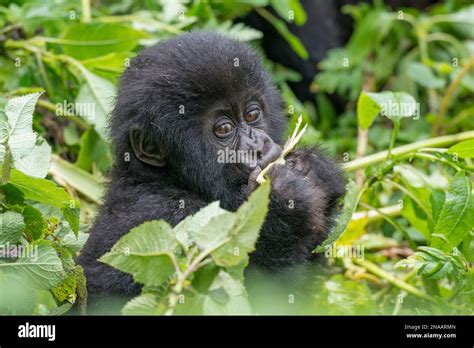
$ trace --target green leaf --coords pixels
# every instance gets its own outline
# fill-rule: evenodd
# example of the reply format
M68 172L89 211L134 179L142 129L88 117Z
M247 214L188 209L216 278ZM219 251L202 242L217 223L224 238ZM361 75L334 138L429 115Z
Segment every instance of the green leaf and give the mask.
M62 159L53 154L50 171L53 175L59 177L65 181L75 189L80 192L93 201L100 204L103 193L103 189L98 180L98 179L89 173Z
M29 237L33 240L37 240L43 237L48 226L46 221L41 212L37 209L30 205L27 205L23 210L23 214L26 227L25 230Z
M225 36L242 41L250 41L259 39L263 37L263 34L259 31L253 28L247 26L243 23L233 23L231 20L218 23L209 22L205 29L215 31Z
M240 206L236 213L236 218L229 234L230 240L222 246L211 253L211 255L216 264L223 267L231 267L237 265L247 258L249 253L255 250L255 245L261 228L263 224L268 210L270 187L270 183L266 182L258 187L250 196L248 200Z
M110 166L110 160L108 150L108 146L93 128L89 128L81 137L80 144L80 149L77 161L74 165L88 172L92 172L93 168L98 170L104 174Z
M106 126L108 116L112 110L113 103L116 93L114 85L109 81L101 77L94 74L79 64L78 65L83 76L84 76L86 83L81 86L75 102L78 103L83 103L87 106L87 103L93 103L94 107L93 109L89 110L91 108L82 108L87 111L83 116L87 118L94 126L96 131L103 139L107 139Z
M420 85L424 87L431 88L443 88L445 85L445 81L443 78L437 77L429 67L421 63L417 62L409 62L407 70L407 74L412 80L416 82Z
M32 130L32 122L34 109L37 101L42 92L38 92L14 98L8 101L5 107L6 120L1 121L2 138L6 137L15 168L31 176L43 178L47 175L51 153L51 147ZM0 146L0 160L3 160L5 150L3 146Z
M80 202L68 195L64 189L55 185L52 181L28 176L19 171L12 169L10 183L23 194L24 198L38 202L52 205L61 208L66 219L69 223L72 229L77 233L78 228L79 210Z
M296 25L301 26L306 22L307 18L306 13L304 9L299 0L271 0L270 3L272 7L278 14L281 17L288 22L292 22L294 21ZM290 13L292 12L294 19L290 19Z
M456 253L447 254L438 249L429 247L422 247L424 246L418 248L417 252L409 257L398 262L395 266L395 268L412 268L417 271L417 274L430 279L440 279L449 276L455 276L460 273L465 272L465 265L460 255Z
M228 212L224 212L218 216L211 218L209 222L204 226L196 231L195 236L195 243L202 251L206 251L215 249L219 244L223 243L228 236L237 218L235 214Z
M364 130L369 129L378 114L380 113L381 109L377 103L376 103L363 91L360 95L357 104L357 114L359 127Z
M474 224L474 202L471 191L471 183L468 177L461 171L456 174L451 180L442 209L432 235L431 247L439 248L443 251L449 252L461 242L473 228Z
M26 286L37 289L51 289L64 279L66 275L63 268L62 263L50 241L40 240L26 246L22 253L22 256L14 262L0 262L0 274L3 274L7 278L20 282Z
M337 223L332 230L329 235L324 242L312 252L320 253L326 250L326 248L335 242L341 237L341 239L348 227L352 217L356 209L361 196L363 192L358 187L352 180L346 186L347 193L345 197L344 205L340 215L339 215Z
M127 315L161 315L165 313L166 307L158 301L154 295L150 293L145 293L134 298L125 304L122 310L122 314Z
M448 153L457 155L460 158L474 158L474 140L472 139L470 140L466 140L452 146L448 149Z
M403 199L402 215L406 218L415 229L420 232L427 241L429 241L431 237L431 232L428 220L426 214L417 204L412 201L413 200L406 195Z
M18 213L10 211L0 214L0 246L3 246L7 243L14 245L20 240L23 231L25 227L24 219L22 215Z
M100 261L105 263L126 273L132 274L135 281L149 286L153 285L158 286L164 282L176 272L173 263L175 259L174 253L178 245L173 233L171 226L163 220L146 222L137 227L132 229L129 233L124 236L113 246L112 250L101 257Z
M203 314L208 315L224 315L233 314L246 315L251 314L251 308L247 298L247 294L243 285L243 284L233 278L227 273L225 271L221 270L210 287L208 295L205 297L203 307Z
M129 51L133 51L138 44L140 39L148 38L149 35L141 31L133 29L132 27L120 24L106 23L79 23L68 26L64 34L64 38L61 42L65 55L66 54L80 60L104 55L112 52Z
M326 297L323 299L322 308L327 307L327 314L338 315L345 314L343 315L354 314L360 315L363 314L376 314L376 304L369 288L365 282L357 282L347 279L342 274L338 274L331 277L328 281L324 282L324 286L320 294Z
M81 250L87 240L90 234L86 233L79 232L77 236L75 234L69 233L64 236L61 241L61 246L65 247L72 255L74 255Z
M380 93L364 93L369 99L365 98L363 99L364 105L364 110L367 110L372 117L373 109L377 107L380 109L380 113L393 121L397 123L403 118L415 116L419 116L419 107L417 102L412 96L405 92L397 92L385 91ZM370 117L366 120L364 120L364 125L370 122ZM369 107L370 101L377 105Z
M196 242L196 234L201 234L201 235L205 233L205 226L209 223L212 218L218 217L226 213L225 209L220 208L218 200L210 204L203 208L193 215L187 217L178 224L174 228L175 237L180 244L185 248L189 248L192 244ZM198 237L203 239L203 236Z

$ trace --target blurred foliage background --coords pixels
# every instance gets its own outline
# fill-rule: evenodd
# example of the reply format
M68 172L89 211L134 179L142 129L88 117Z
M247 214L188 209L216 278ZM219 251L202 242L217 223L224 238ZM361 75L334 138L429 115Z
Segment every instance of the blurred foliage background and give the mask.
M6 136L0 137L3 172L0 200L0 222L2 241L14 245L37 246L54 266L40 271L41 282L29 271L7 260L0 263L0 313L65 313L84 296L83 275L72 259L87 237L87 230L101 202L102 186L112 160L107 135L106 119L112 108L118 77L140 49L190 30L212 30L248 42L261 52L267 67L283 96L291 130L300 114L309 126L300 144L309 145L320 144L343 164L353 182L338 228L337 245L364 247L365 258L331 257L329 270L306 290L304 306L277 307L262 300L259 312L322 313L337 314L472 313L474 302L472 263L474 259L472 234L474 210L472 194L474 103L474 8L469 1L455 0L416 2L379 1L367 2L348 1L318 2L291 0L127 0L119 1L28 0L22 1L0 1L0 110ZM400 91L415 99L420 116L394 120L389 117L376 117L384 101L397 100ZM34 295L19 286L18 277L34 287ZM381 91L392 91L395 99L378 100ZM26 120L21 128L11 123L13 117ZM371 102L358 96L367 91ZM16 96L30 95L7 104ZM62 275L51 280L51 271ZM332 27L334 32L317 32ZM325 35L333 41L324 43Z

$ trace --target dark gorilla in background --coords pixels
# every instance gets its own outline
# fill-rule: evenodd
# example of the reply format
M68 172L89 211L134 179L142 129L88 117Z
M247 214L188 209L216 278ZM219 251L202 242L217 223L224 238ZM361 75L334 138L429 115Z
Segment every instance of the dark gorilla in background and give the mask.
M213 33L191 32L143 50L133 61L122 77L116 105L111 118L110 131L116 161L111 171L111 181L102 207L78 260L85 270L89 293L93 298L108 294L133 295L140 291L140 285L134 283L131 277L97 261L100 256L109 251L116 242L131 229L148 220L163 219L174 225L213 201L219 200L222 208L234 211L241 205L256 186L255 178L260 171L280 154L286 122L282 109L282 100L269 75L262 67L260 57L246 45ZM250 266L272 272L282 271L292 266L308 264L315 256L310 252L326 238L338 200L344 193L344 182L339 167L317 150L297 150L288 156L285 165L275 167L270 173L272 188L269 211L254 252L250 255ZM218 151L224 149L254 151L258 157L256 163L218 163Z

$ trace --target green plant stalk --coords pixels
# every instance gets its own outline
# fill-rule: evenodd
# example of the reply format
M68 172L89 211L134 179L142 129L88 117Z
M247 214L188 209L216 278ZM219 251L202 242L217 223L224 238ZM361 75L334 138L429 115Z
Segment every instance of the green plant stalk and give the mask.
M71 114L65 110L63 110L64 115L58 117L64 117L76 124L79 128L83 130L87 130L89 127L89 125L79 117L77 115ZM38 100L38 105L56 114L56 105L49 101L41 99Z
M391 139L389 148L387 153L387 157L386 160L389 160L392 156L392 151L395 145L395 142L399 132L400 126L400 121L396 122L394 122L394 127L392 131Z
M439 134L442 131L443 127L444 118L450 103L455 91L461 82L464 77L470 69L474 67L474 55L472 55L467 61L458 75L453 80L448 87L444 96L442 100L438 114L437 114L433 128L433 135Z
M182 272L177 269L177 279L176 283L173 287L168 299L168 308L165 313L165 315L172 315L178 302L179 296L184 288L186 281L190 275L204 265L202 261L214 251L226 243L230 241L230 237L223 240L217 244L212 248L201 252L193 261L186 270L187 271Z
M409 284L387 272L373 263L369 261L361 259L354 259L353 262L363 267L370 272L386 280L393 285L407 292L408 293L431 302L436 303L436 300L432 297L424 293L415 287Z
M2 144L5 148L3 163L2 168L2 176L1 181L2 185L4 185L8 183L10 179L10 165L11 157L10 150L8 144L6 142Z
M91 22L92 17L91 16L91 5L90 0L81 0L82 12L82 19L81 17L82 22L86 23Z
M391 153L393 157L399 157L399 156L415 152L420 149L427 147L429 148L434 147L441 147L448 146L455 143L466 140L474 139L474 131L468 131L452 135L449 135L432 138L417 142L397 147L392 149ZM342 165L345 171L354 171L360 168L363 168L383 162L386 158L389 150L385 150L377 153L353 160Z

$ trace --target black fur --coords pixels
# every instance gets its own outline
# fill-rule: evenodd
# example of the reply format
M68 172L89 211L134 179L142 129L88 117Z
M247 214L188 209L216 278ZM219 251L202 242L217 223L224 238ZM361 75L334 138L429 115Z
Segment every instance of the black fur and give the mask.
M92 297L107 294L133 295L141 289L130 277L97 261L100 256L109 251L116 241L131 229L148 220L163 219L174 225L214 200L220 200L222 208L234 211L245 199L255 185L251 175L242 176L233 165L216 163L216 148L207 111L218 101L225 101L237 109L242 101L254 96L262 100L266 116L259 128L281 145L286 122L279 93L271 83L270 77L262 67L258 56L246 45L213 33L191 32L143 50L133 61L122 77L116 105L111 118L110 129L115 158L105 202L90 232L90 236L78 259L86 272L89 293ZM337 200L344 192L344 181L337 165L317 151L299 150L290 155L285 166L276 167L271 173L273 187L269 212L254 253L251 254L251 264L272 271L282 270L289 266L308 262L312 257L311 250L326 237ZM150 166L134 157L129 138L130 128L137 125L141 126L151 146L166 154L167 162L163 167ZM178 112L184 107L184 115ZM239 65L234 67L236 57Z

